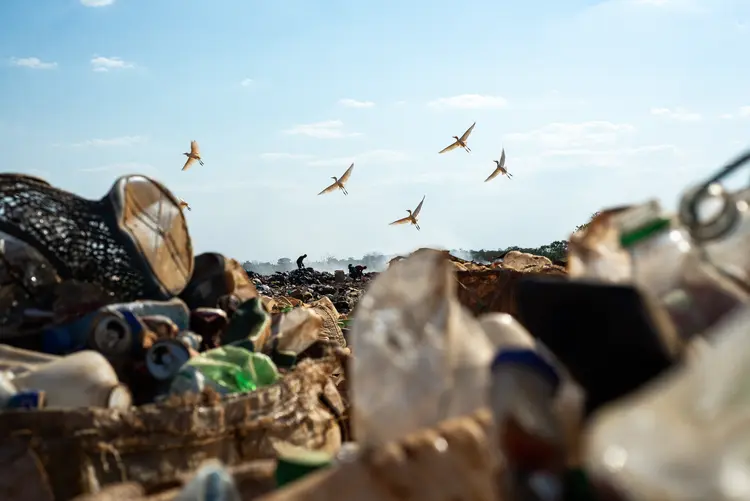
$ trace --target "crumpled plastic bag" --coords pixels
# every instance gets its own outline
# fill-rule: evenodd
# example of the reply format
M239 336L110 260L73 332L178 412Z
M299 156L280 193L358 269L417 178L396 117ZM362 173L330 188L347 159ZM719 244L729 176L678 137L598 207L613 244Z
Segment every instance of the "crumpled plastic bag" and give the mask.
M670 500L675 501L722 501L750 499L750 394L748 387L750 376L750 307L738 312L717 326L709 336L710 341L692 352L681 367L666 374L640 392L616 402L595 416L585 440L585 462L589 474L601 483L621 493L625 499L644 501Z
M569 241L567 270L571 278L588 279L594 279L616 283L628 283L632 276L632 264L629 254L621 248L620 242L619 219L628 209L624 207L618 207L601 211L585 228L572 234Z
M229 345L206 351L190 359L179 371L171 384L171 393L182 393L190 389L194 391L198 389L193 386L196 378L223 394L237 393L253 391L261 387L268 386L276 382L280 376L276 367L270 358L266 355L249 351L243 348Z
M451 263L444 253L429 249L421 249L404 260L394 263L372 282L368 291L359 304L350 335L352 351L355 355L351 371L351 387L354 413L352 419L357 440L363 447L376 446L452 417L468 414L485 405L490 372L488 368L495 350L480 325L457 300L455 279Z

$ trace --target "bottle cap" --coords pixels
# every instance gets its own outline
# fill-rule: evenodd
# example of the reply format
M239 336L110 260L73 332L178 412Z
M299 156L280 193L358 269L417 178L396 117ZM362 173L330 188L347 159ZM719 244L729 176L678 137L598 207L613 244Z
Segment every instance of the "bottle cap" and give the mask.
M542 357L540 354L533 350L523 349L503 349L498 352L490 366L493 371L500 366L505 365L518 365L527 367L532 369L546 379L553 387L556 390L561 383L561 378L554 366Z
M277 454L277 465L275 474L276 482L278 487L288 484L314 471L330 466L334 462L334 457L330 454L324 451L311 450L286 443L275 443L274 448Z

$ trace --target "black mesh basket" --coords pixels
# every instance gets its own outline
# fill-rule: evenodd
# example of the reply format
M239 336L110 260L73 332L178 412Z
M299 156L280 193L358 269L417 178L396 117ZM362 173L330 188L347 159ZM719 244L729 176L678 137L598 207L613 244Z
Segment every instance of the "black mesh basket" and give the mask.
M130 175L118 178L106 196L97 201L88 200L54 187L39 178L15 174L0 174L0 230L32 245L53 265L61 278L97 283L113 295L113 300L126 301L144 298L165 299L178 295L188 282L193 271L193 251L185 219L178 201L164 186L144 176Z

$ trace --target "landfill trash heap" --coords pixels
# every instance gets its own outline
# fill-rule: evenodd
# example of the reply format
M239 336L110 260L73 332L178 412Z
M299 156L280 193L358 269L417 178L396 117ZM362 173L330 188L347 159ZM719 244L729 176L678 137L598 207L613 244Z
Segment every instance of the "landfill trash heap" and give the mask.
M750 413L744 382L750 375L750 259L750 189L728 192L719 182L750 158L748 153L684 195L676 215L666 211L655 201L600 210L591 222L570 235L565 268L539 256L510 251L497 262L481 264L458 259L447 252L424 248L394 260L379 274L320 273L310 269L250 277L236 260L214 252L195 255L179 199L156 181L137 175L121 177L101 200L86 200L30 176L0 175L0 446L0 499L11 501L241 501L458 501L726 501L750 498L745 419ZM707 201L713 210L708 217L699 208Z
M323 297L329 297L339 313L347 314L351 312L366 288L368 283L377 276L377 272L364 273L361 279L352 279L341 270L339 274L322 271L317 271L310 268L306 268L285 272L277 272L272 275L264 276L250 272L248 273L260 294L272 297L290 297L305 302L317 300Z

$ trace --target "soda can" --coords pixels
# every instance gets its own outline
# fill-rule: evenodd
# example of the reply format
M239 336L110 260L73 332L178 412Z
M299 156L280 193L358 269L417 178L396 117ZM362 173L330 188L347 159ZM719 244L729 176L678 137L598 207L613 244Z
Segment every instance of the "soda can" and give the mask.
M186 344L181 341L174 339L160 339L153 344L146 354L146 365L149 372L155 379L162 381L171 379L175 377L182 367L191 357L190 350Z
M114 310L103 310L92 319L89 331L89 345L95 350L108 357L120 357L137 352L142 346L142 337L144 333L144 326L133 313L127 310L120 311Z

